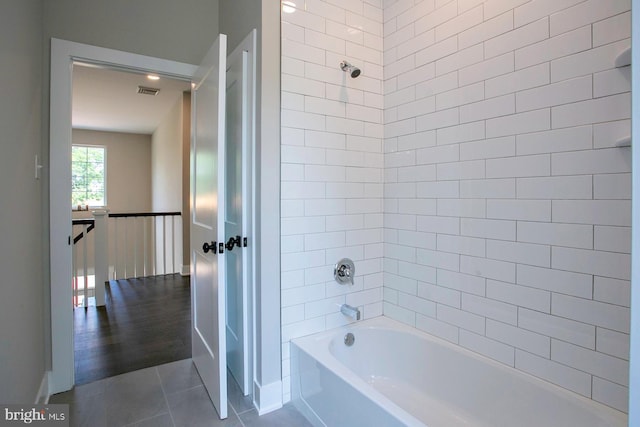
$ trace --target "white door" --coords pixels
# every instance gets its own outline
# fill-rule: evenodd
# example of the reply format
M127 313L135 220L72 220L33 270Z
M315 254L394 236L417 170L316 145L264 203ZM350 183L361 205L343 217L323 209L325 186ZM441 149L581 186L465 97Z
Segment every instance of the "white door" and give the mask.
M227 59L226 110L226 205L225 228L228 244L225 256L226 261L227 307L226 327L227 341L227 367L246 396L250 390L249 380L250 376L249 357L250 350L249 335L249 306L251 252L245 249L249 243L251 206L251 167L253 116L253 46L254 34L252 33Z
M207 391L221 419L227 418L226 336L225 321L226 310L224 246L225 194L225 148L226 36L221 34L205 57L193 78L192 105L191 177L191 264L192 314L192 358Z

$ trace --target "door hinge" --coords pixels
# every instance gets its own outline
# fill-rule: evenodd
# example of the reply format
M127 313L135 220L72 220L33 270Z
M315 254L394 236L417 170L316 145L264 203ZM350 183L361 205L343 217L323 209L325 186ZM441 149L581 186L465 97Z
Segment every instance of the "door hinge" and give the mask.
M68 236L68 245L71 245L71 236Z
M247 247L248 245L248 241L247 237L244 237L243 240L243 247Z

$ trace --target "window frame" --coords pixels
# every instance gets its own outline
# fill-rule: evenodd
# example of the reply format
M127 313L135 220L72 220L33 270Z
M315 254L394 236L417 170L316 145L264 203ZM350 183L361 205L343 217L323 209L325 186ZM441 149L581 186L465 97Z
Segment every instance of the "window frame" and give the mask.
M93 208L107 206L107 145L91 144L77 144L71 143L71 149L73 153L73 147L100 148L103 150L103 205L92 205L88 204L79 206L86 206L89 208ZM73 200L73 173L72 171L71 182L71 195ZM78 205L74 205L72 200L71 205L72 211L78 211ZM74 162L72 153L71 160L71 166L73 171L73 166ZM86 185L85 190L86 192Z

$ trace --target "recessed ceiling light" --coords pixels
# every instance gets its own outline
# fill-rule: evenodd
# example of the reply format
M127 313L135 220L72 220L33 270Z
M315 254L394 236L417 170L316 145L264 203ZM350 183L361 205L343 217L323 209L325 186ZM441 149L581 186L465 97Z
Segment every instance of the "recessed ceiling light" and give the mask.
M150 75L152 74L148 75L147 74L147 78L150 80L151 80L155 81L160 79L160 77L156 75Z
M296 9L295 10L296 6L295 2L288 0L284 0L286 1L282 1L282 9L284 13L294 13Z

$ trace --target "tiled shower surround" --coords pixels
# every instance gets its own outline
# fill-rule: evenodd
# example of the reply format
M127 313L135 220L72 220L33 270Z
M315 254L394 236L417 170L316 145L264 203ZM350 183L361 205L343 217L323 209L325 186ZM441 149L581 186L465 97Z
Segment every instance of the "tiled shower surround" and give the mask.
M383 12L380 0L296 0L283 3L282 22L282 145L281 153L282 193L282 292L283 390L285 401L289 399L289 339L332 328L351 321L340 313L340 305L344 303L359 307L365 319L383 314L383 105ZM333 265L343 257L351 258L355 263L356 274L354 286L338 285L333 278ZM354 80L339 68L345 59L362 70L361 76Z
M349 322L338 310L343 301L360 307L365 317L385 315L618 409L627 411L630 282L631 148L615 146L630 135L630 66L615 68L616 57L630 45L630 0L295 0L295 13L282 13L282 306L283 368L285 400L289 397L288 340ZM333 264L345 255L355 259L357 284L347 289L332 282ZM344 58L362 69L362 75L353 80L337 67Z

